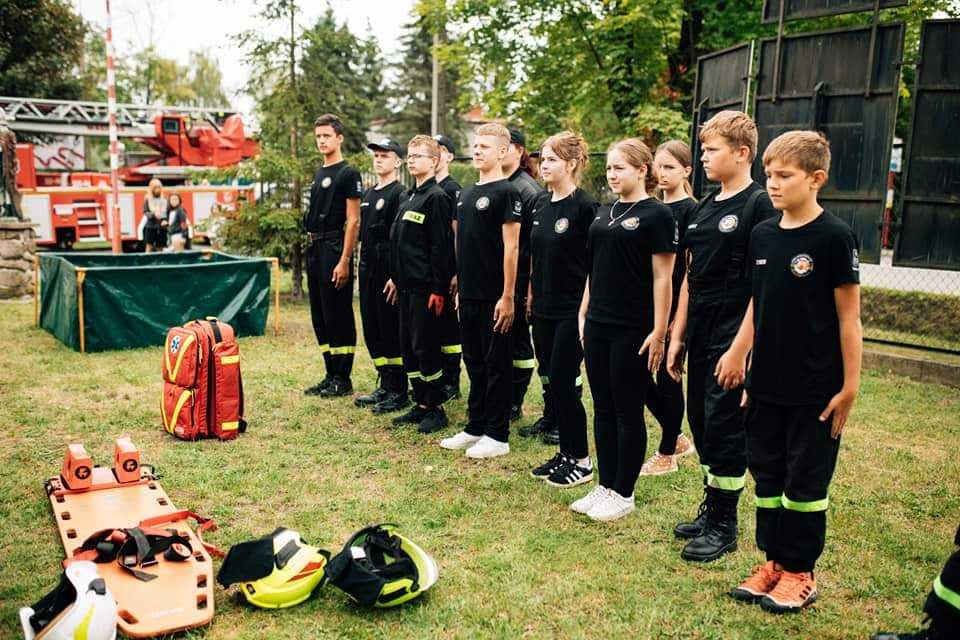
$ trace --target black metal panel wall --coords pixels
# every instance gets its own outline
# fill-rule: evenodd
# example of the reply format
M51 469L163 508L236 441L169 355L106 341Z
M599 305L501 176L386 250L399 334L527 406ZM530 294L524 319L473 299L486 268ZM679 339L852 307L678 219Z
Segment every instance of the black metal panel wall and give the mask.
M779 23L781 9L783 13L783 20L788 21L822 16L837 15L866 11L873 11L876 7L876 0L764 0L762 23ZM878 3L880 9L906 5L909 0L882 0Z
M870 27L804 34L761 40L759 70L753 114L759 129L759 154L754 166L754 176L761 183L765 182L761 158L762 151L772 139L784 132L800 129L811 129L823 132L830 141L833 158L829 180L820 197L823 206L847 221L861 240L861 260L868 262L879 262L879 225L884 207L889 160L896 115L898 83L904 32L903 24L877 25L876 32Z
M694 98L693 126L691 146L694 161L692 179L695 196L700 199L704 191L705 179L699 162L700 152L698 136L699 126L721 110L746 110L753 52L753 43L745 43L698 58Z
M895 263L899 265L960 269L960 64L960 20L925 21L921 34L920 57L916 75L915 98L901 196L901 226L896 245Z

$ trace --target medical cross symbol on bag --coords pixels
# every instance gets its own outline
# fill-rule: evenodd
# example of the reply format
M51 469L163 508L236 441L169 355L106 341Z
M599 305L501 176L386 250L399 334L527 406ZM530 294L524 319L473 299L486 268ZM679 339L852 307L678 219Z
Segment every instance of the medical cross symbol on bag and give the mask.
M172 354L176 354L180 348L181 342L181 337L178 335L171 340L170 351Z

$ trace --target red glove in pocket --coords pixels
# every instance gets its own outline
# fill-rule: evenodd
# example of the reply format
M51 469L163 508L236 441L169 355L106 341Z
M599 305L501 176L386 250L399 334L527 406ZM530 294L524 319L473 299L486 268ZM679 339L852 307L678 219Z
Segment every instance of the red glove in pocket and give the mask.
M444 305L444 297L436 294L431 294L428 300L427 309L433 311L436 316L440 317L443 311Z

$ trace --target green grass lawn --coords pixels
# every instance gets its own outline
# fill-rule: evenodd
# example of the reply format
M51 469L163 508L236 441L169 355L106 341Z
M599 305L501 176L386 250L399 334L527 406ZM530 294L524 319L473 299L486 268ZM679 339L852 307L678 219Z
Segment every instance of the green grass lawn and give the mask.
M109 463L113 437L130 433L146 461L155 464L174 504L214 517L221 529L207 538L223 547L264 534L281 525L299 529L305 540L335 551L358 527L381 520L394 522L438 559L442 577L425 598L395 610L363 611L331 586L296 608L274 612L252 609L218 587L214 624L189 635L213 638L764 638L864 638L879 628L916 627L924 594L949 553L960 516L960 398L954 390L866 372L861 395L845 435L831 497L827 546L819 568L820 603L799 616L773 617L724 595L760 558L753 542L752 482L741 507L741 550L710 565L691 565L679 559L680 543L672 538L672 525L693 513L701 495L696 460L686 458L679 473L638 482L636 513L607 526L574 515L566 506L586 490L558 490L529 478L527 470L553 453L546 446L515 437L509 457L475 462L435 445L443 434L424 437L355 408L349 400L306 399L301 390L321 378L322 366L304 304L285 306L282 335L241 339L249 431L236 441L187 443L173 439L159 426L160 348L86 355L75 353L32 325L33 305L11 303L0 307L0 637L17 637L16 609L36 600L56 583L63 552L42 483L58 471L66 443L80 440L99 462ZM371 388L376 378L368 355L360 348L353 382L359 391ZM540 387L533 382L523 425L540 413ZM463 402L448 408L453 424L463 423ZM656 444L659 429L652 423L650 449Z

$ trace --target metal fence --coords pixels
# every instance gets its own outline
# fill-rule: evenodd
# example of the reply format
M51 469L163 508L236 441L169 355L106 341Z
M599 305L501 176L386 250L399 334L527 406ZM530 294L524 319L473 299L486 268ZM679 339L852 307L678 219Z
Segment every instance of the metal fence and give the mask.
M692 122L698 126L721 108L751 112L760 130L760 152L773 137L793 129L821 130L831 142L833 157L830 179L820 196L822 205L848 222L860 241L863 322L866 340L960 355L960 156L960 129L951 125L960 109L960 72L948 62L960 55L960 20L928 20L923 23L919 51L903 51L904 24L878 22L880 2L873 2L874 18L868 26L785 35L782 22L824 12L831 14L859 10L872 3L825 0L808 3L767 0L764 19L779 22L778 36L702 56L698 61ZM911 90L911 120L903 155L893 135L903 68L916 66L915 80ZM695 191L702 196L705 187L699 167L695 165ZM759 161L754 168L754 178L765 182ZM902 0L884 0L883 6L903 4Z

